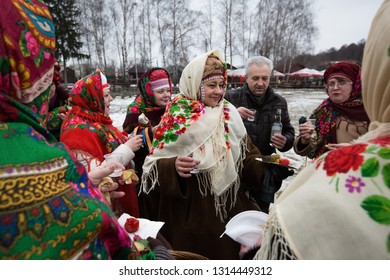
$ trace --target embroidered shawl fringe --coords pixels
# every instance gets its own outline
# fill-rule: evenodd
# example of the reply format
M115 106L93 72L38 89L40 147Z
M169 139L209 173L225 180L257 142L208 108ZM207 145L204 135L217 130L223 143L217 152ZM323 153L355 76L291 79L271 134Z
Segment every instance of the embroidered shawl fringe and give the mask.
M234 206L237 199L237 194L240 187L240 176L242 172L243 162L246 156L247 144L247 135L240 140L240 152L235 167L236 174L237 174L236 178L225 191L220 196L213 194L215 204L216 214L223 223L227 217L227 209L226 205L228 201L232 201L229 208L230 211ZM213 177L215 181L220 179L221 174L217 174L216 170L220 170L223 172L224 166L218 165L220 166L214 167L210 170L202 170L194 176L197 178L199 190L202 196L207 196L209 190L211 194L212 178ZM143 173L141 179L141 184L144 188L140 188L139 195L142 191L148 194L155 186L158 181L158 171L156 161L151 166L149 173ZM213 140L213 145L216 150L216 155L221 154L222 148L220 152ZM212 177L210 171L214 173Z
M143 173L141 179L141 186L143 186L144 187L140 188L139 193L140 195L142 192L142 191L146 193L147 194L154 189L155 186L158 181L158 170L156 162L154 162L151 166L149 173Z
M226 220L227 216L227 208L226 206L228 201L232 201L229 208L230 211L234 206L237 199L237 194L240 187L240 176L242 172L243 162L246 156L247 144L247 136L244 136L240 143L240 153L235 166L235 170L237 175L235 179L226 190L225 192L220 195L212 194L214 197L214 202L216 211L216 215L219 217L222 222ZM202 171L195 175L198 181L199 190L202 196L206 196L211 189L212 180L209 171ZM214 174L214 178L219 181L221 175L222 174ZM218 167L215 169L220 169ZM224 168L222 168L222 173Z

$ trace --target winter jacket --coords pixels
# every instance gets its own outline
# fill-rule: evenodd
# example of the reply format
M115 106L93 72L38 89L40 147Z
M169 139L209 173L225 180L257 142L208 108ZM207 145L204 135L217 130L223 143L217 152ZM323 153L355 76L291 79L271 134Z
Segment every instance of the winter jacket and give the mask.
M232 103L236 107L243 107L255 109L257 110L254 122L244 119L243 121L248 133L250 136L252 141L259 149L263 155L269 155L276 152L275 148L270 145L271 131L272 123L273 123L277 108L282 108L282 135L286 137L286 143L281 152L286 152L292 148L294 140L294 129L291 124L286 100L280 95L275 93L270 86L266 91L263 104L260 107L252 98L253 94L251 92L246 82L242 88L230 90L225 94L225 99Z

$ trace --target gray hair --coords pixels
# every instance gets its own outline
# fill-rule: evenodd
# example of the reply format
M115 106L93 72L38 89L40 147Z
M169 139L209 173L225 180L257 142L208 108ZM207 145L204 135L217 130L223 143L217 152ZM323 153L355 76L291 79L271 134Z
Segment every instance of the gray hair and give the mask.
M249 69L252 65L256 65L260 66L265 65L269 66L270 72L271 74L273 70L273 62L269 59L267 57L261 56L254 56L250 58L249 58L246 63L245 74L248 75Z

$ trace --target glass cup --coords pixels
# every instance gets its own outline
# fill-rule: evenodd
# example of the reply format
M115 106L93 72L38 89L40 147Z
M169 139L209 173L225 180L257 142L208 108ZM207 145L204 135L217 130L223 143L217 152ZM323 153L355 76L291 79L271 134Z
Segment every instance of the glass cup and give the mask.
M195 166L195 168L189 172L192 174L196 174L200 172L200 169L199 171L198 166ZM193 154L192 153L188 156L191 157L193 158Z
M252 113L253 111L253 117L248 117L247 120L250 121L254 121L255 119L256 110L254 109L249 109Z
M115 153L112 153L104 155L105 161L108 163L115 163L117 162L123 164L122 161L122 155L120 154ZM121 168L117 168L108 176L113 177L120 177L123 171Z
M307 124L309 125L311 133L311 139L315 140L317 139L317 135L315 130L316 128L316 119L307 119Z

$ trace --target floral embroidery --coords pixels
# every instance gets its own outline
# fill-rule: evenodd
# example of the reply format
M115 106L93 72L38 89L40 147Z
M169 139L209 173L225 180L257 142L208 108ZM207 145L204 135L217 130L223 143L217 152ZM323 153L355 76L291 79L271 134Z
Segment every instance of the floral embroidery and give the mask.
M357 144L335 150L323 155L317 160L316 169L319 169L323 165L323 170L326 171L327 176L332 177L330 184L336 184L335 190L339 193L339 184L342 179L341 173L346 173L351 170L356 171L360 170L361 177L349 175L345 180L345 187L349 194L360 194L364 195L364 190L368 182L367 180L371 180L370 184L374 184L380 193L364 197L360 205L367 213L371 219L380 224L385 225L390 225L390 200L383 195L383 188L390 189L390 163L388 163L390 159L390 137L384 137L371 141L370 145L364 144ZM386 241L387 250L390 254L390 234Z
M154 137L153 146L150 153L153 154L155 148L160 149L164 148L164 143L168 144L168 143L177 141L178 137L186 132L186 128L190 126L192 121L196 121L204 112L204 104L198 101L188 100L180 96L176 98L167 106L166 111L161 120L160 124L156 130Z
M365 187L365 183L363 182L361 178L358 178L354 176L349 176L347 180L346 178L346 183L345 187L349 189L347 190L351 193L355 192L353 191L355 190L359 193L361 192L361 188L364 187Z
M332 176L338 173L347 173L351 169L356 171L360 166L363 163L364 157L360 154L364 152L367 145L363 144L354 145L343 148L337 149L327 155L324 159L324 170L326 170L328 176Z
M165 144L177 141L180 135L184 134L193 122L197 121L205 112L205 104L200 101L189 100L180 96L174 99L173 99L171 103L167 105L166 112L163 116L159 125L154 135L153 147L149 154L153 154L155 149L163 149ZM228 104L225 100L223 110L224 116L225 138L228 149L230 149L230 145L228 135L229 131L228 122L230 119Z
M382 147L386 147L390 141L390 137L384 137L382 138L376 139L372 141L372 143L380 145Z

